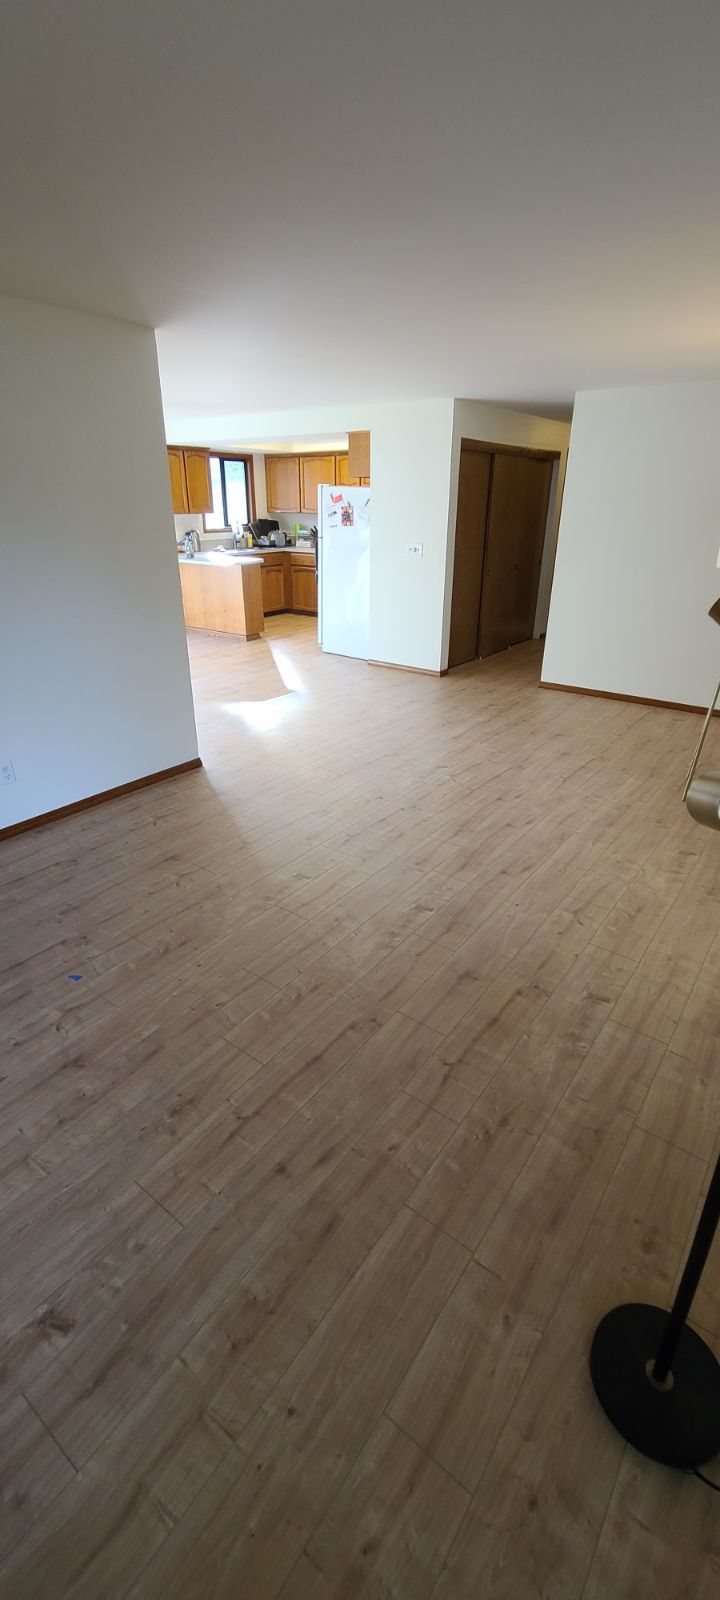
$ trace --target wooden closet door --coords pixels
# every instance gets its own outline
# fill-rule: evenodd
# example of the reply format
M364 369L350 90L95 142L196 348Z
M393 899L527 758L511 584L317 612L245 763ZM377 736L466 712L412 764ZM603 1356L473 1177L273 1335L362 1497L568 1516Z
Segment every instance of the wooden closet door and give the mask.
M553 462L542 458L498 452L494 458L491 499L488 517L478 643L478 655L485 657L532 637L547 519Z
M492 458L491 453L462 449L460 458L450 630L449 667L475 659L478 653L478 637L488 503Z

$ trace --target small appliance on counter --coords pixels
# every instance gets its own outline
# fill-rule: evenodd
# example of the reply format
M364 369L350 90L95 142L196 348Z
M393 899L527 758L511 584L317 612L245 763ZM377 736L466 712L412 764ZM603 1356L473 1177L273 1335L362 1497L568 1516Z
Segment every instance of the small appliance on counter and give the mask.
M273 519L261 518L247 524L254 543L262 547L282 547L286 544L285 532L281 530L278 522Z

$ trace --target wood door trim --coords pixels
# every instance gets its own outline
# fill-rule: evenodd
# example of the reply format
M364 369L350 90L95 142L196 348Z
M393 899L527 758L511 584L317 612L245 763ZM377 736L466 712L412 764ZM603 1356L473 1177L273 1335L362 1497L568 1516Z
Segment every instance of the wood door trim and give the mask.
M635 695L542 680L537 685L541 689L569 693L659 708L705 715L708 711L706 706ZM720 710L715 710L712 715L720 717Z
M93 807L145 787L186 773L202 767L202 759L198 756L187 761L155 772L70 803L66 805L21 821L0 829L0 840L25 832Z
M560 460L562 456L562 451L493 443L493 442L461 437L461 451L464 449L472 451L523 456L552 461Z

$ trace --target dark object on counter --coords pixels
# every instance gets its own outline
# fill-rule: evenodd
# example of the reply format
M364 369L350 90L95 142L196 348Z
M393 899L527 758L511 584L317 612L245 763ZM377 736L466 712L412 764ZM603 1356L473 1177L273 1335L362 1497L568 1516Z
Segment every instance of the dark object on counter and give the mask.
M271 545L271 536L280 533L279 523L275 519L261 518L248 524L255 543L266 545ZM282 542L284 544L284 534Z

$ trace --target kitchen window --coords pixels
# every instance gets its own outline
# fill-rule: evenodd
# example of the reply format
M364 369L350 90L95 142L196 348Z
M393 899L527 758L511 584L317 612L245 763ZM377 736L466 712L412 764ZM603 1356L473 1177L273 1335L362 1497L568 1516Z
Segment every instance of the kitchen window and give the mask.
M252 465L248 457L211 454L209 460L213 505L212 511L205 514L205 528L209 531L231 529L241 531L243 525L254 517L253 498Z

